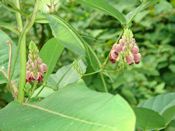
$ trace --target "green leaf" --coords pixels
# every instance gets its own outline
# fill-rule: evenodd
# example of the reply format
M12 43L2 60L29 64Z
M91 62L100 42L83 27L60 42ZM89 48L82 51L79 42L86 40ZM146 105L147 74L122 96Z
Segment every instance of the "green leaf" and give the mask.
M62 53L64 49L64 48L56 38L53 38L48 41L46 43L43 47L40 52L40 56L45 64L47 64L48 68L48 70L46 74L45 75L45 79L44 77L45 81L51 73L52 73L57 62L57 61Z
M59 17L53 16L49 16L48 18L50 27L51 27L53 35L54 35L59 42L60 44L65 45L63 46L67 48L76 54L80 56L85 57L85 48L82 42L76 32L74 32L74 29L67 23L62 19Z
M175 120L173 120L168 126L166 129L166 131L175 131Z
M110 94L104 93L99 93L91 90L85 87L83 83L75 84L69 86L65 88L60 89L60 91L55 93L43 100L37 103L33 104L25 103L21 105L16 102L13 102L0 111L0 124L1 130L28 131L54 130L67 131L133 131L135 126L135 116L132 110L124 99L118 95L114 96Z
M86 43L85 44L87 57L88 59L87 58L88 62L93 69L95 71L100 70L101 66L101 63L97 56L91 47Z
M59 89L59 87L64 87L69 84L73 83L81 79L82 75L86 72L86 65L82 62L84 61L78 60L80 61L75 61L71 64L66 66L64 66L58 70L55 74L50 75L48 79L47 86L48 86L54 89Z
M133 20L136 15L146 8L147 8L157 3L159 1L157 0L147 0L143 2L139 5L139 6L127 14L126 19L127 17L127 24L128 24Z
M165 127L165 122L163 117L156 112L152 110L144 108L134 108L135 113L136 115L137 121L136 123L138 124L136 124L138 128L140 128L144 130L156 130L160 129L159 130Z
M50 25L54 36L56 37L58 41L71 51L78 55L79 56L83 58L87 58L88 63L95 71L100 69L101 64L98 58L95 53L92 49L80 36L74 28L65 21L59 17L54 16L50 16L48 20L49 20Z
M171 65L169 65L169 69L174 73L175 73L175 65L173 64Z
M139 106L142 107L146 108L151 109L161 114L167 109L173 106L175 106L175 98L174 100L175 96L175 93L166 93L168 94L163 94L152 98L147 100Z
M88 5L100 10L107 14L112 16L118 20L122 25L126 24L126 19L124 15L119 11L111 5L110 5L108 1L102 0L78 0L81 2L85 4L86 5Z
M167 1L164 0L160 0L159 5L158 3L155 7L155 12L160 14L161 13L167 13L172 11L173 7L171 3Z
M165 111L164 111L162 115L165 119L167 123L169 123L173 120L175 120L175 106L173 106L169 108Z
M16 27L11 24L4 22L0 21L0 27L7 29L18 35L19 35L19 31L18 33L17 29L14 28Z

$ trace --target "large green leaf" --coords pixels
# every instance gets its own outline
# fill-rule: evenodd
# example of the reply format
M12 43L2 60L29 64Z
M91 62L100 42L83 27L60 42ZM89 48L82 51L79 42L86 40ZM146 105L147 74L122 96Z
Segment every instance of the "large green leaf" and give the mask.
M175 120L175 106L173 106L164 111L162 115L166 121L168 123L169 123L173 120Z
M63 131L133 131L135 126L135 116L132 110L124 99L118 95L114 96L106 93L99 93L91 90L85 87L86 86L82 83L71 85L65 88L60 89L60 91L53 94L40 102L33 104L25 103L22 105L15 102L10 103L10 104L0 111L0 129L6 131L6 130L21 131L46 131L50 130L54 131L58 130Z
M175 98L174 100L175 96L175 93L166 93L168 94L164 94L157 96L145 101L145 102L140 105L142 107L154 110L155 111L160 113L161 114L167 109L173 106L175 106Z
M47 86L48 86L54 89L59 89L59 87L64 87L69 84L72 83L73 83L81 79L82 75L86 72L86 65L82 62L84 61L79 60L75 60L72 64L65 66L64 66L58 70L55 74L50 75L48 79Z
M152 98L146 101L140 105L142 107L153 110L157 112L164 118L165 123L166 127L171 121L175 119L175 103L174 96L175 98L175 93L166 93L168 94L163 94Z
M137 108L139 107L135 108L134 109L136 115L137 121L136 123L138 124L136 124L138 128L140 128L144 130L156 130L161 129L165 127L165 122L163 117L156 112L152 110L144 108Z
M58 42L56 38L53 38L48 41L46 43L43 48L42 48L40 52L40 56L45 64L47 64L48 68L48 70L45 76L45 79L47 79L50 74L51 74L54 69L55 65L56 65L57 61L62 53L64 48L63 45Z
M111 5L110 5L108 1L102 0L78 0L81 2L85 4L86 5L88 5L100 10L112 16L118 20L122 25L126 24L126 19L124 15L119 11Z
M54 16L49 16L48 18L50 27L51 27L53 35L55 36L53 37L56 37L59 42L60 43L62 44L67 48L76 54L80 56L85 57L85 48L83 44L78 35L74 31L71 26L62 19L58 17Z
M81 57L81 55L83 59L84 58L86 57L89 65L95 70L99 70L101 64L98 58L92 49L80 36L74 28L61 18L56 16L50 16L48 20L54 36L58 39L57 40L67 48L73 52Z

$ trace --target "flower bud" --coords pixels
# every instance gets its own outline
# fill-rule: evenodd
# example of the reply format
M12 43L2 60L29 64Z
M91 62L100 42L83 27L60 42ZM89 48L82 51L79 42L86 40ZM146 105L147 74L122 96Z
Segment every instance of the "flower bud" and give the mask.
M124 44L126 43L126 39L124 38L123 38L119 40L119 44L123 45Z
M129 65L133 64L133 57L131 53L130 55L126 56L126 61Z
M118 57L118 54L113 48L110 53L110 61L113 63L115 63Z
M29 51L28 60L26 64L26 70L27 68L26 75L26 81L30 83L34 81L36 81L41 82L43 79L44 73L47 72L47 66L44 62L43 64L41 57L40 59L38 52L39 53L38 49L34 42L31 42L29 46Z
M139 64L141 60L141 54L139 53L135 54L133 54L134 58L134 62L137 64Z
M133 46L131 50L133 54L135 54L139 53L139 50L138 46Z
M42 82L43 78L43 77L42 73L38 72L37 74L37 78L35 79L39 82Z
M30 82L29 83L34 80L34 77L33 72L27 71L26 74L26 82Z
M126 62L130 65L134 63L138 64L140 62L141 58L141 54L139 53L139 49L136 43L136 41L131 30L129 29L125 29L123 34L121 38L118 43L115 43L112 48L110 54L110 60L113 64L114 63L120 58L125 59L125 63ZM121 54L121 58L120 56Z
M44 73L47 71L47 65L43 63L39 66L39 72Z
M118 53L122 51L123 51L124 46L122 45L124 44L117 44L114 50Z

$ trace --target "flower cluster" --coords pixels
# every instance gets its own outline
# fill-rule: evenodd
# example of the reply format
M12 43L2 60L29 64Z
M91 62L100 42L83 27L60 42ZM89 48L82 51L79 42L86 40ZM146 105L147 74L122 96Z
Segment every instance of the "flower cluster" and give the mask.
M46 71L47 71L47 65L43 63L41 58L39 57L38 52L39 52L36 46L33 42L31 42L29 47L29 51L28 60L26 66L26 82L30 83L34 81L41 82L43 80L43 76Z
M114 44L110 52L110 60L112 63L116 63L114 62L121 60L119 59L124 58L125 62L126 62L130 65L136 63L134 64L139 64L141 60L141 54L139 52L139 48L137 44L136 43L135 39L133 37L132 31L128 29L126 29L125 28L124 33L122 37L119 41L119 42Z

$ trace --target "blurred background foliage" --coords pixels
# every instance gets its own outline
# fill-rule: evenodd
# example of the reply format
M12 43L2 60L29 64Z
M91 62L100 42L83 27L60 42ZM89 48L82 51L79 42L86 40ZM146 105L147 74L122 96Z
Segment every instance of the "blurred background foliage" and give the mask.
M131 26L133 32L140 49L142 56L142 62L138 65L132 65L122 69L118 64L113 65L109 61L106 68L105 79L109 89L112 94L120 94L132 105L136 105L144 100L156 95L167 92L175 91L175 20L175 0L160 0L156 5L149 8L138 13ZM113 44L116 42L122 31L122 28L118 21L112 17L84 5L80 5L76 0L60 0L59 4L59 8L56 14L67 21L76 28L79 33L91 46L102 62L104 62ZM46 41L52 37L51 31L48 25L46 24L35 23L35 24L30 33L28 38L31 38L27 41L33 40L37 42L40 49ZM6 0L6 6L0 4L0 12L4 12L0 16L0 24L2 29L17 43L17 36L4 28L9 26L16 25L15 16L13 12L5 11L7 8L11 7L10 3L14 0ZM110 3L116 8L125 14L131 11L139 5L140 0L109 0ZM70 63L77 57L67 50L65 50L62 55L55 68L55 72L62 66ZM0 107L2 107L12 100L10 96L5 89L5 85L1 84L0 91ZM97 90L101 86L97 75L91 75L83 78L89 86ZM22 1L22 14L25 15L31 12L31 5L33 4L33 0ZM38 15L38 20L41 18ZM4 0L0 1L4 3Z

